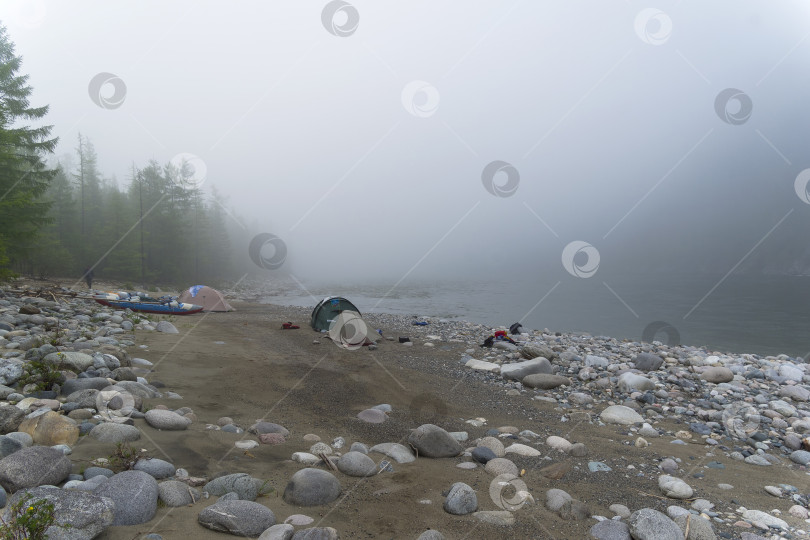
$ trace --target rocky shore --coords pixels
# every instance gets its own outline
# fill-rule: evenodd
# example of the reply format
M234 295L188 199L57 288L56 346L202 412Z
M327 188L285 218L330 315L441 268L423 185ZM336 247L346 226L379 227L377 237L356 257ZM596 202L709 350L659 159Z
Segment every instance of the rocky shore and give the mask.
M160 318L117 311L71 295L28 296L0 287L0 501L6 526L15 522L11 509L20 499L50 501L56 521L48 530L49 538L215 538L224 534L271 539L390 537L423 539L517 537L622 539L809 538L810 532L810 366L800 358L721 353L693 347L620 341L607 337L540 331L512 336L517 343L496 342L492 348L479 347L495 329L477 324L420 317L428 325L414 326L412 317L368 313L369 332L383 332L379 345L344 351L308 328L309 310L237 302L237 313ZM280 331L281 321L298 322L300 330Z

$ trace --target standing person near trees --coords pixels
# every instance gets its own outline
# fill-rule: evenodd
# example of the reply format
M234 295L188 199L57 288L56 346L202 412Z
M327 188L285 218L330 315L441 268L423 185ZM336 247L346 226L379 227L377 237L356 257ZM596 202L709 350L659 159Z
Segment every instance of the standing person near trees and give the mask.
M92 281L94 277L94 275L92 267L87 267L85 270L83 277L87 284L89 290L92 288Z

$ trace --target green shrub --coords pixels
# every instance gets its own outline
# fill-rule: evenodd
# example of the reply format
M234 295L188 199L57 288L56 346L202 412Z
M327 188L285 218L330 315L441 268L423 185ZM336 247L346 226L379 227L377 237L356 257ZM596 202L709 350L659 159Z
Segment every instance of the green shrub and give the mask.
M32 360L24 367L23 374L18 381L21 388L23 388L27 385L32 384L36 386L36 390L50 390L56 384L62 384L66 378L59 372L59 366L54 366L41 359L37 360Z
M28 494L12 505L10 509L11 514L8 522L0 516L0 540L43 540L47 538L46 532L49 527L55 524L54 505L46 499L41 499L31 502L32 496Z
M119 442L116 445L116 449L112 455L108 459L108 467L117 472L128 470L133 470L135 465L139 459L146 457L146 452L134 448L130 445Z

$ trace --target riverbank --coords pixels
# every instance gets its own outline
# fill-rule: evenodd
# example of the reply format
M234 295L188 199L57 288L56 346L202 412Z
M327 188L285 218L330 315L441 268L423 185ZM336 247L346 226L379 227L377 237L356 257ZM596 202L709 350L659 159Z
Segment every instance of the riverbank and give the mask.
M695 348L645 344L579 335L535 333L522 336L516 346L477 347L494 329L481 325L428 318L428 326L412 326L410 317L368 314L366 321L385 336L376 349L342 350L308 327L310 309L235 302L236 312L172 318L177 334L154 331L157 321L139 320L130 331L116 332L128 319L84 300L69 300L66 306L37 299L18 299L8 295L0 309L0 320L17 320L0 356L13 363L9 343L19 343L53 326L18 312L23 303L36 306L41 317L75 321L82 335L55 345L62 350L117 355L161 397L144 397L142 409L179 411L189 421L182 430L157 429L138 411L127 416L140 435L132 444L188 473L200 494L191 505L160 506L144 524L105 527L99 538L131 538L153 532L165 538L223 538L199 524L200 514L219 497L202 498L208 481L224 474L246 473L273 490L255 500L272 511L278 523L302 514L314 520L307 526L332 527L344 538L416 538L430 527L450 538L538 537L543 538L586 538L598 519L631 513L649 508L675 517L678 507L692 511L690 522L696 531L702 512L717 535L739 539L743 532L801 538L810 527L801 511L808 505L808 474L801 441L810 434L810 413L807 365L789 357L725 356ZM356 442L368 450L386 442L407 445L412 429L433 423L460 440L460 456L439 458L420 456L408 464L369 450L374 466L386 458L394 469L363 478L332 470L340 495L324 504L301 507L286 490L291 479L310 458L295 453L309 453L319 438L330 455L344 454ZM115 444L84 434L69 446L73 474L114 453ZM459 481L475 491L477 513L451 514L444 509L447 491ZM79 429L113 410L108 402L88 415L71 413ZM61 394L55 402L17 402L28 409L63 409L68 396ZM248 432L259 420L278 425L281 437ZM664 474L680 479L685 486L664 480L670 491L659 486ZM485 450L469 452L485 447L504 460L481 465L490 456ZM114 370L97 367L92 375L110 376ZM280 330L287 320L302 326L297 330ZM326 464L316 457L312 468L328 471ZM495 473L518 472L495 483ZM399 344L399 336L409 336L411 345ZM532 496L515 495L516 485Z

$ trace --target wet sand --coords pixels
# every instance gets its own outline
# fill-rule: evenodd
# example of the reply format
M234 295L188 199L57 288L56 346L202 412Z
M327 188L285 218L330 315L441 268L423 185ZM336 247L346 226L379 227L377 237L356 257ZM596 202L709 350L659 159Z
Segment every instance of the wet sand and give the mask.
M787 515L788 503L765 494L761 486L783 482L806 488L807 475L784 467L756 467L718 455L708 458L705 444L672 445L670 437L652 438L647 449L632 446L636 436L620 426L600 426L590 422L605 406L587 410L564 410L554 403L533 400L534 390L508 397L506 390L472 377L459 361L468 344L444 342L428 349L418 337L411 348L383 340L377 350L344 351L309 328L309 310L261 304L235 303L236 312L173 318L180 334L134 333L137 343L148 345L147 351L130 346L129 353L155 363L149 382L159 381L184 400L150 400L147 406L190 407L198 418L186 431L159 431L136 419L143 436L136 445L196 476L212 477L242 471L266 480L275 491L256 500L273 511L279 524L294 513L314 517L312 526L335 527L342 538L414 538L430 527L450 538L587 538L593 519L567 521L544 507L546 489L561 488L588 505L591 515L614 516L608 507L619 502L634 510L651 507L666 513L666 506L686 503L660 497L655 466L662 457L681 457L683 470L706 473L703 479L684 476L698 496L716 503L715 511L733 511L742 503L749 508L782 509L782 518L796 526L807 525ZM508 528L481 523L472 516L454 516L443 511L444 493L456 482L464 482L476 489L480 510L500 510L489 495L492 477L482 469L462 470L454 466L470 458L420 459L410 464L393 463L394 471L359 479L336 473L344 491L336 501L321 507L294 507L280 498L289 479L302 466L289 460L294 451L307 451L311 445L301 437L313 432L328 444L341 435L349 447L355 440L369 445L405 441L411 429L431 422L449 431L468 431L470 444L490 429L508 425L538 433L541 457L513 459L526 473L523 479L537 502L513 512L517 522ZM188 507L158 509L157 517L145 525L108 528L99 539L134 539L151 532L167 538L225 538L197 524L197 514L216 500L216 496ZM281 424L291 432L285 444L263 445L247 451L234 448L234 441L255 437L205 429L225 415L246 429L259 419ZM89 459L109 456L115 447L83 437L73 450L74 473L89 465ZM587 445L588 455L579 459L555 451L541 443L552 434ZM355 418L359 411L386 402L394 408L384 424L369 424ZM572 467L559 481L541 476L539 469L561 461ZM590 473L586 464L592 459L612 466L613 472ZM709 460L720 460L726 467L723 471L702 467ZM715 524L715 529L739 537L740 529ZM686 426L663 420L655 427L676 430ZM474 427L464 421L478 417L487 418L486 426ZM301 325L300 330L280 330L286 320ZM722 491L717 483L733 483L735 490ZM637 477L639 464L646 464L644 477ZM384 456L370 453L377 463ZM383 327L384 334L397 335Z

